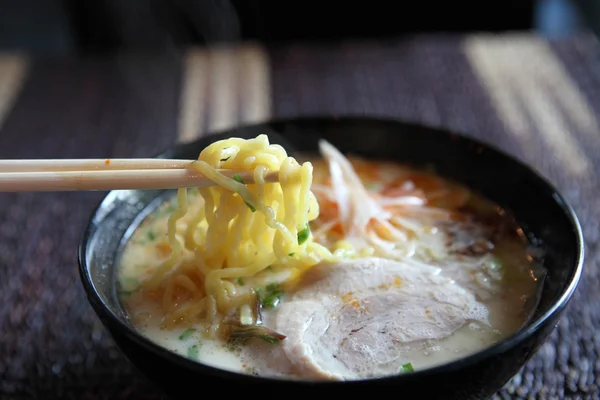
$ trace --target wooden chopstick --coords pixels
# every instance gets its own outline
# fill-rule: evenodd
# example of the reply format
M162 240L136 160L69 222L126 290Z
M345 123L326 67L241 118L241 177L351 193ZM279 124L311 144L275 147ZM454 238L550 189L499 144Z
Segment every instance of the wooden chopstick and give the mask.
M0 173L9 172L41 172L46 171L50 172L63 171L109 170L124 170L133 169L137 170L146 169L179 169L184 168L195 160L168 159L142 158L137 159L28 159L0 160Z
M194 160L138 159L107 159L82 159L73 160L0 160L0 192L47 191L75 191L168 189L212 186L216 184L201 174L185 167ZM252 172L222 169L218 171L231 178L238 174L244 183L250 184L254 183ZM275 182L277 178L277 172L270 172L265 177L266 182Z

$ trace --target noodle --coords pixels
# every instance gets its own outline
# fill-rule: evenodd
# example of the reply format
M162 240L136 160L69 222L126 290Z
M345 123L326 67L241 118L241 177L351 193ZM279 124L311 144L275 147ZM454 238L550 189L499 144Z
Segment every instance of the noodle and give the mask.
M183 321L193 321L203 317L212 324L211 330L217 329L222 318L250 301L249 290L241 290L233 284L236 280L255 276L270 266L290 272L288 280L292 280L311 267L322 261L335 261L338 257L312 239L308 223L319 216L319 205L311 190L313 166L310 162L299 164L294 158L288 157L282 146L270 144L266 135L261 135L252 140L234 138L215 142L202 151L198 159L189 166L215 182L218 186L197 189L205 202L188 223L181 242L177 237L177 222L188 213L187 189L179 189L177 196L178 210L168 218L167 240L171 248L170 256L154 270L150 278L145 283L145 289L155 292L162 300L162 308L166 315L165 324L170 325ZM255 184L246 186L239 177L229 178L218 172L217 169L252 170ZM278 171L278 183L266 183L264 177L268 171ZM191 262L184 256L184 249L193 254Z

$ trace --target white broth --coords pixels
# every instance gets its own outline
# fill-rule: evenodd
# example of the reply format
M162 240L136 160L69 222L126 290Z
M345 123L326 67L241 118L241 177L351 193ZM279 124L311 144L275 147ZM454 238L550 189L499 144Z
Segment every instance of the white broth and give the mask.
M161 205L140 224L123 249L117 275L120 299L136 329L155 343L174 352L220 369L263 376L293 379L360 379L425 369L455 360L485 349L519 330L528 319L536 306L543 272L521 230L503 210L469 191L429 173L419 172L397 164L368 162L352 158L353 164L366 187L375 196L386 191L419 190L432 205L456 214L456 219L438 218L433 214L427 216L430 226L427 239L438 253L416 251L409 260L390 260L381 254L365 253L335 265L318 265L290 291L277 285L289 278L285 271L272 268L260 272L258 276L231 281L240 293L257 287L263 301L262 320L264 325L287 337L275 344L258 338L242 341L233 341L207 335L209 325L201 320L181 322L172 326L165 326L160 297L143 289L143 283L171 251L166 238L167 218L175 208L174 200ZM329 212L327 200L315 191L321 208L320 217L310 225L316 241L330 248L337 246L341 237L335 229L322 230L328 224ZM326 165L314 160L314 186L325 185L329 176ZM195 209L202 205L202 198L190 191L190 208ZM183 233L193 213L189 213L177 223L179 235ZM444 197L436 197L440 185L451 188ZM271 287L258 287L267 275ZM193 253L189 252L188 259L193 263Z

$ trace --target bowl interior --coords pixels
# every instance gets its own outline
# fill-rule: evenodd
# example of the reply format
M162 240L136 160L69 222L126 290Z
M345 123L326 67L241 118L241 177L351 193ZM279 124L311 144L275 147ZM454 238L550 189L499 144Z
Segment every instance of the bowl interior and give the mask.
M583 255L581 231L574 213L552 186L528 167L488 146L455 134L430 128L396 122L358 118L333 119L321 118L281 121L236 129L225 133L205 137L196 142L169 150L159 156L165 158L197 158L199 152L211 142L232 136L250 138L262 133L268 134L272 143L279 143L289 151L316 152L319 138L325 138L342 151L379 159L390 159L419 166L433 166L439 174L463 183L511 212L525 232L540 242L545 250L544 265L548 273L543 285L540 301L528 325L537 324L550 313L563 306L570 296L579 277ZM125 241L142 219L173 191L113 191L108 194L95 212L85 232L80 251L81 272L90 300L104 308L109 316L131 330L131 326L117 297L115 281L115 266Z

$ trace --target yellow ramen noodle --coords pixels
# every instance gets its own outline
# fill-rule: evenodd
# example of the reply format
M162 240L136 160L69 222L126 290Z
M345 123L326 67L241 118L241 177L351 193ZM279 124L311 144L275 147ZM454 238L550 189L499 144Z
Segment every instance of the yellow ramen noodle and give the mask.
M290 282L305 270L323 261L334 261L338 259L328 249L313 241L308 223L319 216L319 206L311 190L313 167L310 162L300 164L279 145L270 144L265 134L249 140L234 138L215 142L202 151L198 160L189 166L218 184L218 186L196 189L205 201L178 235L177 222L189 212L187 189L179 189L177 196L178 209L168 218L167 239L170 246L170 256L154 270L143 287L161 301L166 325L203 320L210 322L212 331L217 329L223 317L252 302L252 292L234 284L237 280L258 276L266 269L284 272L285 280ZM245 185L239 176L228 178L216 169L252 170L255 184ZM264 178L269 171L278 171L278 183L266 183Z

